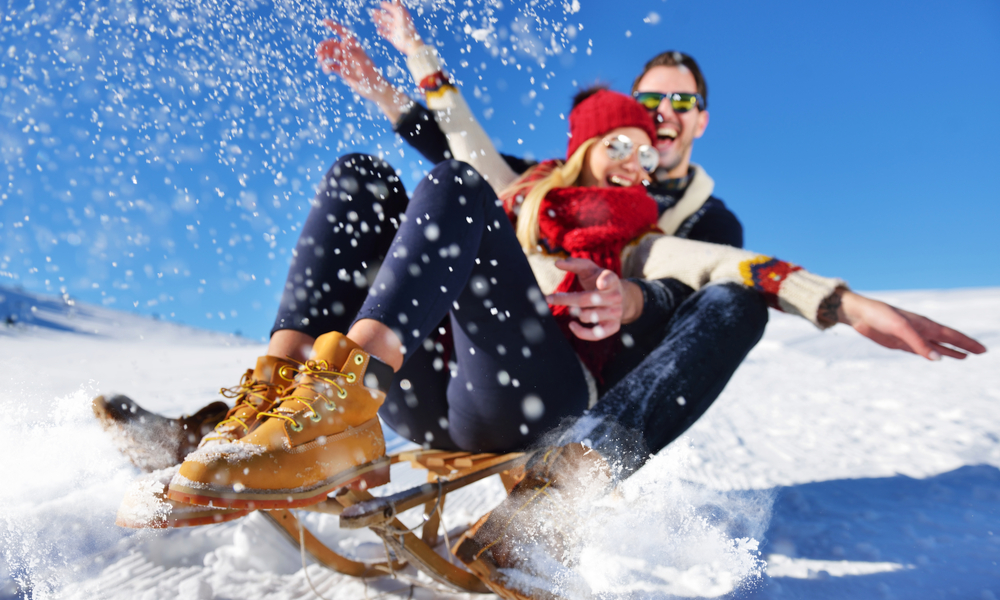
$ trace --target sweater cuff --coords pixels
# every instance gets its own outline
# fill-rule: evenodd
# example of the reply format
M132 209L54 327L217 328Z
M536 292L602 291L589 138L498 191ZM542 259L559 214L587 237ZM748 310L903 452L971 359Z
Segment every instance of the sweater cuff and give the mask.
M406 63L414 80L419 84L427 77L442 71L442 65L433 46L429 45L424 45L416 52L406 58Z
M839 278L828 278L813 274L803 270L798 270L787 275L778 294L778 308L785 312L802 316L821 329L830 328L834 323L821 321L818 317L819 309L822 303L839 289L849 290L848 284Z

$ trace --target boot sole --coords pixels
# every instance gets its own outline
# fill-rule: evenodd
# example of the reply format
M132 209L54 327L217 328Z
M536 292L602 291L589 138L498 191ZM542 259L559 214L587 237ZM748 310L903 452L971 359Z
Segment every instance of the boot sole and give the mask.
M137 529L164 529L196 526L220 523L231 521L249 514L251 510L223 510L207 508L202 511L192 511L183 517L175 518L168 516L162 520L144 521L133 521L120 517L116 518L116 525L126 528Z
M362 491L383 485L390 481L390 459L384 456L375 460L344 471L308 490L249 490L245 492L235 492L230 489L217 491L190 488L182 485L171 483L167 496L172 500L189 504L220 508L259 509L276 509L304 507L326 500L329 493L340 488L348 488Z

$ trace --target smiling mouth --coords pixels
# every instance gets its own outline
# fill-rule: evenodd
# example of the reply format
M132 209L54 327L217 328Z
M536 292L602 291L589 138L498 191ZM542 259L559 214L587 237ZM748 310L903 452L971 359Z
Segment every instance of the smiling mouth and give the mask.
M618 175L611 175L607 178L607 182L612 186L623 187L629 187L633 185L633 183L630 179L622 177Z
M669 140L674 141L678 136L678 132L677 128L670 126L660 126L657 130L657 136L659 140Z

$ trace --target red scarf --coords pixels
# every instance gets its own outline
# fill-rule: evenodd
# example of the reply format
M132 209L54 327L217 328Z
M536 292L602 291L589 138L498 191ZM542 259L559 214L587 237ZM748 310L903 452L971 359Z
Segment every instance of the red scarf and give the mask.
M559 188L550 191L542 201L539 216L540 241L554 254L563 252L577 258L589 259L602 268L610 270L621 276L621 254L626 245L645 233L657 231L658 208L655 202L640 185L627 188L607 187L581 187ZM601 372L607 361L618 348L621 339L616 334L596 342L579 339L569 330L569 324L573 319L568 306L550 306L563 332L585 364L598 381L602 381ZM567 273L555 292L584 291L575 274Z

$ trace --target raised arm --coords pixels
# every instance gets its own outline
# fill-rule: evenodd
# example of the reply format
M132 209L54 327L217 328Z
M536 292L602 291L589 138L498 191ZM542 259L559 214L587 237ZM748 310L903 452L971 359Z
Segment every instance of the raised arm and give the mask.
M353 34L345 27L328 19L323 22L333 33L333 37L320 43L316 50L317 57L324 72L337 74L353 90L361 96L376 103L379 108L395 126L403 112L413 101L403 92L384 79Z
M428 108L433 112L437 124L447 137L453 158L467 162L477 169L498 193L515 180L517 175L496 150L489 137L474 117L463 97L445 73L434 49L425 44L417 32L409 12L400 1L382 2L381 9L372 14L379 33L405 56L408 67L414 79L424 92Z

